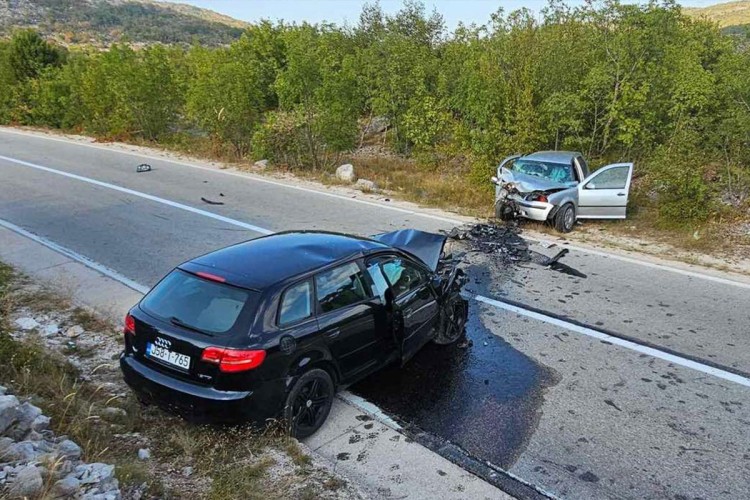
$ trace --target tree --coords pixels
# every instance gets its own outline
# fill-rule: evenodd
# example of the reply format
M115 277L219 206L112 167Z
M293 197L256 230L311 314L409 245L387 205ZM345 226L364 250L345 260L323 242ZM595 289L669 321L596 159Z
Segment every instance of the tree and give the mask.
M52 66L59 66L64 62L65 54L63 50L43 40L37 32L32 30L23 30L15 33L11 41L9 49L9 68L14 81L20 82L37 77L44 68Z
M281 64L283 46L280 37L282 26L274 27L266 22L248 29L240 40L227 49L210 50L195 46L189 54L190 80L187 92L186 112L190 119L218 139L230 143L236 157L243 157L249 152L252 136L262 120L264 113L274 108L276 104L276 96L271 87Z

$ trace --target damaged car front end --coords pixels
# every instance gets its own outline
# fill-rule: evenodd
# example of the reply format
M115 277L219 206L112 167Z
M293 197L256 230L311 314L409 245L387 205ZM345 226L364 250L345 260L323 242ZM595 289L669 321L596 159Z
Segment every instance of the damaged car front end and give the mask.
M633 167L633 163L620 163L606 166L591 174L585 161L579 152L547 151L524 156L517 155L506 158L498 167L497 174L491 181L496 185L495 208L496 217L503 220L521 218L552 223L559 232L569 232L574 226L577 219L593 218L608 219L624 218Z
M373 236L372 239L379 241L409 254L425 264L432 273L431 286L437 296L439 307L439 319L433 342L443 345L455 342L465 333L465 327L468 316L468 302L461 296L461 291L468 279L464 272L452 255L446 255L444 251L447 235L437 234L411 229L405 229Z

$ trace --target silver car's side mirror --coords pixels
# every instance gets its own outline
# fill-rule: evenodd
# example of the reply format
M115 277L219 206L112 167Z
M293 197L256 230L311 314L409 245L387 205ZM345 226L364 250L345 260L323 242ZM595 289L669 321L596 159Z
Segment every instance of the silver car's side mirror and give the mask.
M494 184L499 184L499 180L498 177L494 176L491 177L491 182Z

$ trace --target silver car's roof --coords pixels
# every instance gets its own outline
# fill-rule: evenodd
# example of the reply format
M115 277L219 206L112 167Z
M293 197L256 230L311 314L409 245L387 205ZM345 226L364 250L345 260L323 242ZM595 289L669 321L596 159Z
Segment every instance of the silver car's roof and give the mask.
M548 162L570 164L575 157L582 156L580 152L564 151L540 151L522 157L523 159L527 159Z

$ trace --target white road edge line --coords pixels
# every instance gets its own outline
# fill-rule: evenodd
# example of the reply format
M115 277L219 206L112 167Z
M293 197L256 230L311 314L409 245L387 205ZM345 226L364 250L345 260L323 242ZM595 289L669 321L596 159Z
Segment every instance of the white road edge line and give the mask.
M570 323L563 320L532 311L497 300L479 295L474 295L475 299L480 302L562 328L644 354L681 366L744 386L750 387L750 380L746 377L723 370L653 348Z
M201 166L182 161L130 151L122 150L118 148L102 146L53 137L48 137L0 128L0 132L52 141L127 155L159 161L187 167L221 174L295 190L343 200L393 211L437 220L457 225L466 223L460 220L408 209L401 208L372 201L354 198L342 195L271 180L249 173L242 173Z
M635 258L622 255L612 254L606 252L569 245L557 245L561 248L566 248L575 251L612 259L656 269L666 270L686 276L692 277L723 284L736 286L742 288L750 289L750 283L730 279L681 268L664 265Z
M371 201L352 198L346 196L293 185L268 179L255 175L211 168L177 160L130 151L123 150L116 147L101 146L63 138L52 137L0 127L0 132L43 140L58 142L74 146L78 146L170 163L191 168L208 171L291 189L389 210L446 222L457 225L465 224L464 221L413 210L404 209ZM683 275L734 286L750 289L750 283L739 281L663 264L643 260L636 258L573 245L561 245L565 247L578 252L610 258L629 263L672 272ZM532 241L544 241L538 238L526 238Z
M102 187L131 195L204 216L266 235L274 233L273 231L204 210L127 188L101 181L59 170L20 160L0 155L0 159L9 162L51 173L77 180Z
M90 259L74 251L59 245L45 238L35 234L3 219L0 219L0 226L36 242L48 248L88 267L140 293L144 294L148 292L149 288L134 281L109 268Z

